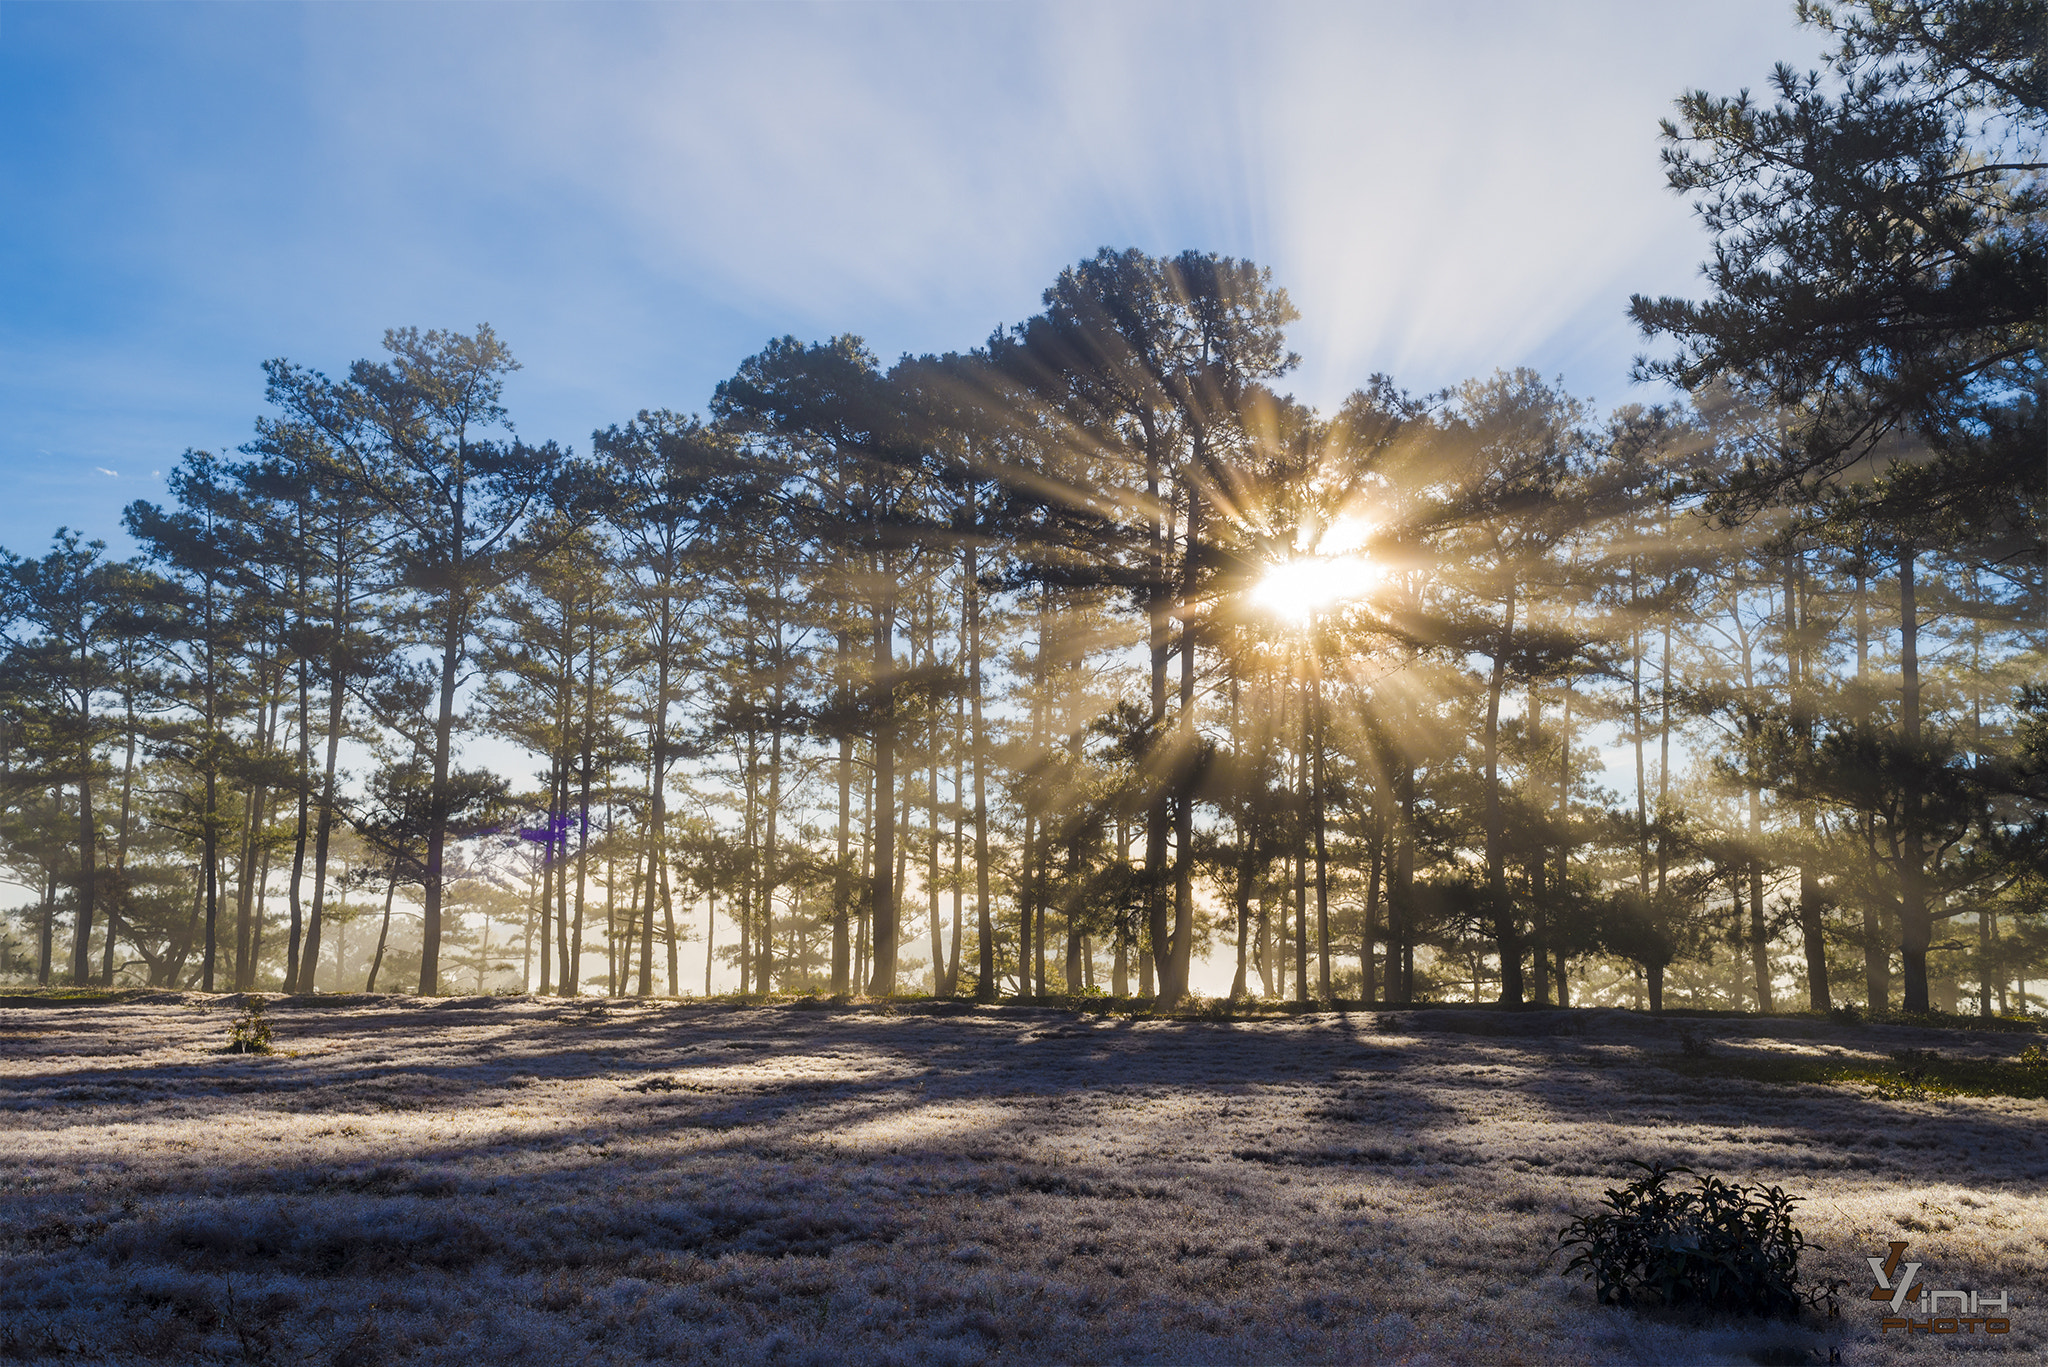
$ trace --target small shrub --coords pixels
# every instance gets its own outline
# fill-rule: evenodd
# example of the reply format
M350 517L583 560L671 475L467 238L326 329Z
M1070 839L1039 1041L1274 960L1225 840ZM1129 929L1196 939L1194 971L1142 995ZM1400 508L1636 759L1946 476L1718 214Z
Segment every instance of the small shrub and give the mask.
M273 1053L271 1026L265 1014L263 999L250 996L242 1014L231 1024L229 1042L225 1052L267 1054Z
M1795 1315L1804 1307L1827 1301L1832 1313L1833 1287L1802 1288L1798 1280L1798 1254L1810 1246L1792 1222L1792 1206L1803 1198L1786 1195L1780 1188L1727 1183L1716 1177L1697 1177L1695 1190L1673 1190L1667 1183L1677 1175L1697 1176L1687 1167L1634 1163L1644 1174L1623 1187L1606 1191L1602 1210L1580 1218L1558 1233L1559 1251L1577 1250L1563 1271L1593 1280L1600 1304L1680 1306L1761 1315Z
M1953 1095L1954 1089L1940 1082L1944 1060L1934 1050L1907 1048L1893 1051L1891 1057L1899 1065L1897 1069L1882 1073L1872 1079L1872 1084L1879 1096L1889 1100L1928 1100Z

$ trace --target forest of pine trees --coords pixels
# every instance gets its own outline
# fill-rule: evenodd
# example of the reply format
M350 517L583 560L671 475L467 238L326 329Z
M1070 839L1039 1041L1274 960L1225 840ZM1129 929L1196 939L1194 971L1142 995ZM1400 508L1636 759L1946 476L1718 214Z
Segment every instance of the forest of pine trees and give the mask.
M1377 374L1327 414L1288 396L1290 299L1259 266L1211 254L1105 250L1061 273L1036 314L969 353L878 359L857 336L769 342L691 413L650 409L597 432L583 451L518 437L503 389L517 362L494 332L390 331L382 355L335 374L273 360L252 437L234 452L187 451L163 502L124 511L133 559L74 529L0 567L7 641L0 695L0 850L13 886L0 970L11 981L300 992L793 993L1187 998L1220 965L1234 997L2004 1013L2039 1010L2048 987L2048 435L2044 435L2040 50L1998 27L1911 31L1912 6L1810 12L1840 40L1835 86L1781 70L1771 106L1689 95L1668 131L1667 172L1716 238L1707 303L1637 298L1631 312L1666 357L1638 367L1669 399L1600 411L1525 368L1418 395ZM472 767L477 754L522 754L519 772Z

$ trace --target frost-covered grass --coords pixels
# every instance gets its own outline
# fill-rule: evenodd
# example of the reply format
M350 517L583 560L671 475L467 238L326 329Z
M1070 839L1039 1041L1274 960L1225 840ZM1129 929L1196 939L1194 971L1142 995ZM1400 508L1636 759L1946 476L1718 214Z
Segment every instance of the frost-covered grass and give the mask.
M2038 1361L2048 1354L2048 1306L2038 1303L2048 1239L2048 1100L1867 1086L1906 1049L1994 1071L2040 1036L1778 1019L1647 1020L1625 1013L1444 1010L1181 1020L1007 1008L581 1004L518 998L271 998L274 1056L221 1053L242 998L125 993L122 1001L0 1005L0 1359L281 1363L942 1362L1732 1363L1826 1361L1833 1346L1847 1363ZM1629 1174L1627 1158L1656 1159L1800 1192L1810 1274L1844 1281L1843 1319L1789 1324L1604 1310L1548 1258L1557 1229ZM1901 1238L1936 1286L2011 1291L2013 1332L2000 1339L1880 1337L1865 1259Z

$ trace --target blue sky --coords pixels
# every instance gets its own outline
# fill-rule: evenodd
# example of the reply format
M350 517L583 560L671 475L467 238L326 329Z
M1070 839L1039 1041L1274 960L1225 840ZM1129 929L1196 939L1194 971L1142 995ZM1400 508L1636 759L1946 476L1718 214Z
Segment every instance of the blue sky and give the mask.
M1516 363L1532 365L1605 405L1647 397L1626 382L1638 340L1621 313L1630 291L1692 292L1707 243L1659 175L1656 122L1682 88L1760 86L1774 59L1813 60L1815 39L1793 27L1789 0L1589 4L574 5L56 6L0 2L0 546L34 553L61 522L116 539L124 503L161 494L161 476L186 446L233 447L261 405L259 362L279 354L333 371L374 350L386 326L496 326L526 366L508 392L522 434L585 446L589 431L646 407L702 408L712 385L770 336L859 332L882 355L969 347L1030 313L1058 269L1104 245L1217 250L1268 264L1299 306L1297 394L1326 407L1378 369L1419 390Z

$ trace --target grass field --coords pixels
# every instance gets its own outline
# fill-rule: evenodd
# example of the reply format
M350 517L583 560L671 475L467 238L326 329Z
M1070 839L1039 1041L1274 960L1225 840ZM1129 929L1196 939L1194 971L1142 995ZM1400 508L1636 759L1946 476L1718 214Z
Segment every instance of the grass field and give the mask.
M2048 1355L2048 1103L2022 1051L2041 1035L1779 1018L1647 1019L1623 1012L1366 1011L1232 1019L937 1005L602 1005L519 998L271 998L275 1054L222 1053L242 998L140 993L115 999L13 997L0 1004L0 1360L327 1363L893 1362L1776 1363L2038 1362ZM1782 1323L1604 1309L1549 1256L1558 1228L1631 1173L1627 1159L1659 1159L1803 1194L1808 1274L1842 1281L1841 1319ZM1902 1239L1932 1285L2011 1293L2010 1334L1881 1338L1866 1263Z

